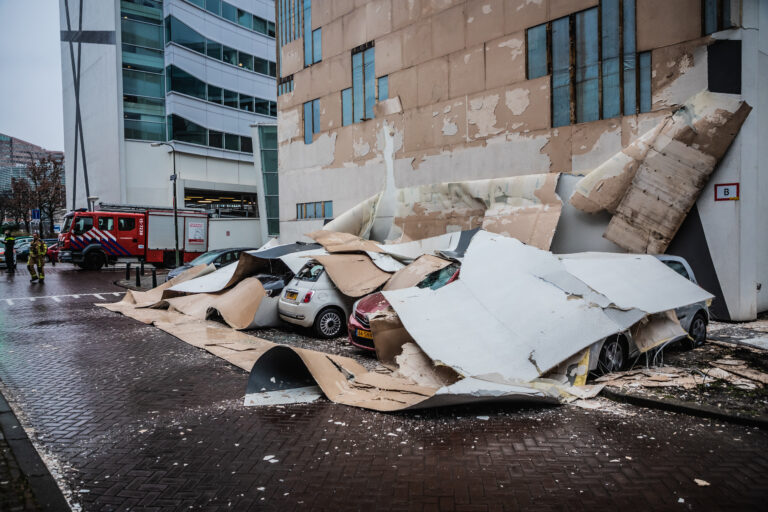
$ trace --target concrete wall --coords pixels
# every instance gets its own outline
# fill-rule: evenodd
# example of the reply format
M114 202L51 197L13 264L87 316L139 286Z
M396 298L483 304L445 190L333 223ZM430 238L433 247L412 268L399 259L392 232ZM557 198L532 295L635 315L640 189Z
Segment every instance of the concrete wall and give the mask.
M122 140L122 76L120 68L119 43L79 43L72 43L61 41L65 152L65 180L67 193L66 206L72 209L75 172L75 163L77 164L77 196L74 207L88 207L84 176L84 161L87 168L90 194L99 196L101 202L120 202L124 199L120 169L120 148ZM69 1L70 30L97 31L115 31L119 13L116 8L116 3L97 0L84 0L83 5L83 27L79 26L79 2ZM85 146L85 155L81 152L80 141L75 140L76 102L73 66L76 72L79 65L80 81L80 108ZM60 26L62 31L68 30L65 1L60 0ZM75 162L75 147L78 143L77 162Z

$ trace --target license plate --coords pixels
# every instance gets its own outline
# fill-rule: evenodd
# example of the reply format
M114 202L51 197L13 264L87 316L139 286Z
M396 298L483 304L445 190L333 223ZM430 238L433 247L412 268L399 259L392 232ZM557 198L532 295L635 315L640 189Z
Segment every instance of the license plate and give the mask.
M357 329L356 334L358 337L366 339L371 339L372 341L372 332L370 331L365 330Z
M293 300L295 300L297 297L297 292L288 291L287 293L286 291L286 299Z

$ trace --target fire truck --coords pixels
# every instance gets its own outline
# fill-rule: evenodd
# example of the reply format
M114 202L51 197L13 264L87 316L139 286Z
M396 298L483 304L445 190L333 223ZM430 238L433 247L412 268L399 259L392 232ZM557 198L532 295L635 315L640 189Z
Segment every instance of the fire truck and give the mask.
M125 206L109 205L108 210L89 211L81 209L67 213L59 237L59 261L71 262L82 268L96 270L119 261L142 261L164 266L173 266L175 262L175 243L174 218L172 209L135 206ZM182 209L177 211L180 260L185 263L210 250L238 245L259 246L258 218L240 219L215 219L203 210ZM221 234L215 236L216 244L209 243L211 231ZM231 242L227 239L233 231L236 235Z

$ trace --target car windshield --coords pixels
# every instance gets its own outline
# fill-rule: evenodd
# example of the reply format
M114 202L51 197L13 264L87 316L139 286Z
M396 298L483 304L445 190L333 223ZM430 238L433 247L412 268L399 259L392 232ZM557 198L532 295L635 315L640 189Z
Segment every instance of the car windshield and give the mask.
M194 266L202 264L209 264L221 254L221 251L210 251L199 256L190 262L189 263L190 266Z
M313 261L308 263L300 270L296 276L297 279L301 280L314 282L318 280L324 269L323 265L319 263Z
M685 278L691 280L686 270L684 265L680 262L673 260L663 260L663 262L670 268Z
M446 267L430 274L416 286L420 288L428 288L435 290L443 286L448 283L455 273L458 267L458 264L451 264Z
M61 230L61 233L65 233L69 232L70 228L71 228L73 216L72 218L71 216L66 218L63 226Z

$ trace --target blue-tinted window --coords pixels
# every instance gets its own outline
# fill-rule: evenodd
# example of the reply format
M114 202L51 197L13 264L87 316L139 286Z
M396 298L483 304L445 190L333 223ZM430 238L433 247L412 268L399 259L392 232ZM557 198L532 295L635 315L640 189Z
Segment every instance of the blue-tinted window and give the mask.
M253 103L254 97L241 94L239 96L239 103L240 109L248 111L253 112L254 108Z
M233 65L237 66L237 50L223 45L223 62Z
M353 124L363 120L365 116L365 105L363 63L363 52L352 54L352 74Z
M252 15L249 13L238 8L237 13L237 22L242 26L252 29L253 23Z
M267 27L267 21L259 17L254 15L253 18L253 23L252 28L253 30L263 34L268 34Z
M202 145L207 145L207 130L203 127L176 115L171 115L171 124L170 137L175 140Z
M224 89L223 93L224 97L224 105L230 107L235 108L239 108L239 96L237 92L232 91Z
M551 36L552 42L552 123L554 127L567 125L571 123L571 103L570 90L571 86L570 65L570 45L569 18L561 18L552 22Z
M211 12L217 15L221 15L221 0L206 0L206 9Z
M374 52L375 48L370 48L364 51L364 65L365 101L365 115L366 119L374 119L374 107L376 100L375 77L375 69Z
M601 14L601 21L602 79L603 83L602 92L602 100L603 118L611 118L621 115L621 67L622 63L620 52L620 0L603 0L600 4Z
M304 138L305 144L311 144L313 140L313 133L319 133L320 129L320 109L319 98L312 101L304 103Z
M270 103L268 100L264 100L256 97L255 102L255 106L254 111L259 114L266 115L270 115Z
M542 24L527 30L527 74L529 79L537 78L548 74L547 30L547 24Z
M388 99L388 76L383 76L378 79L378 100L381 101Z
M222 45L219 43L211 40L207 40L206 45L206 54L207 56L218 60L222 60Z
M207 97L208 101L215 103L222 104L223 100L223 92L221 88L210 85L208 85L207 90Z
M162 73L164 66L164 60L163 51L140 47L127 44L122 44L122 64L124 68L133 69L158 73Z
M312 43L313 43L311 24L311 0L304 0L303 12L304 16L304 31L303 35L304 53L304 63L305 67L312 65L313 55Z
M312 219L333 218L333 210L332 201L318 201L320 202L298 203L296 206L296 213L297 219Z
M226 2L222 2L221 11L221 16L228 20L236 23L238 18L238 12L237 8L230 4Z
M162 25L131 20L129 19L122 19L121 24L122 42L126 44L130 44L149 48L162 49L164 45L163 32Z
M639 105L640 112L649 112L652 106L651 85L651 52L644 52L639 54Z
M196 97L205 100L206 98L206 83L181 69L172 65L166 68L166 79L168 83L168 89L174 91Z
M313 63L319 63L322 59L322 29L318 28L312 32L313 58Z
M588 10L576 13L575 20L576 59L574 72L576 115L576 123L593 121L600 119L599 90L599 49L598 26L598 11L596 7Z
M327 218L332 218L333 216L333 210L332 201L325 201L324 204L324 217Z
M233 151L240 151L240 136L232 134L225 134L225 149Z
M180 21L173 17L168 17L166 21L166 27L168 40L200 53L205 54L205 45L206 39L201 35Z
M148 122L126 119L124 121L124 135L125 139L152 141L164 141L166 137L165 130L165 123Z
M164 86L163 75L134 70L123 69L123 93L130 95L147 96L160 98L164 96L165 90Z
M624 115L631 115L635 113L637 109L637 92L636 59L635 0L623 0L622 4L623 10L623 81L624 89L623 93L624 99L623 111Z
M249 70L253 71L253 56L249 54L242 52L238 52L238 66L243 68Z

